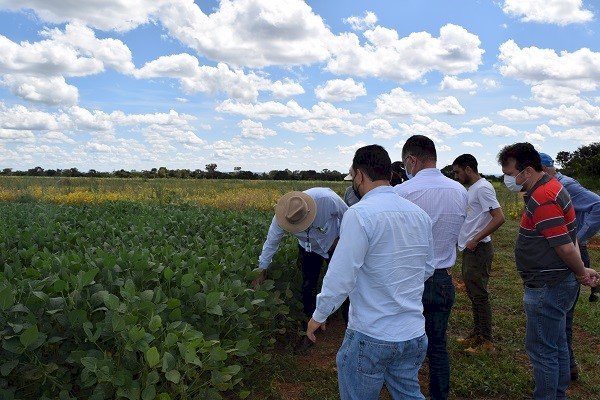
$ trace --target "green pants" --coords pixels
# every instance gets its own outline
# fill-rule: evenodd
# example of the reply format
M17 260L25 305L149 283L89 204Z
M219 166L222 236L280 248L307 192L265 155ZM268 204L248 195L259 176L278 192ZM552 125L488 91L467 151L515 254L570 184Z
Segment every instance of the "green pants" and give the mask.
M486 243L480 242L477 246L474 251L466 249L463 251L462 272L462 277L466 288L467 294L472 303L472 307L474 323L474 333L483 337L491 341L492 337L491 308L489 300L488 285L493 257L493 247L491 241Z

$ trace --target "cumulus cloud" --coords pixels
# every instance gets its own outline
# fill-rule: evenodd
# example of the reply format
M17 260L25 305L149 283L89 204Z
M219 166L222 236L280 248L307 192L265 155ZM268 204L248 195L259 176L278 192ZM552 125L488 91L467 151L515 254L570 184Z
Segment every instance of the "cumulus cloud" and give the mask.
M549 118L549 123L555 125L559 125L564 127L568 127L578 125L600 125L600 106L596 106L584 100L580 100L570 105L563 104L555 108L537 107L531 107L527 106L520 109L506 109L497 113L508 119L513 121L534 120L542 118Z
M517 131L507 126L495 124L489 127L484 127L481 131L484 135L491 136L497 136L504 137L515 136L517 135Z
M250 120L242 120L238 125L242 130L241 136L243 137L255 139L264 139L270 136L274 136L277 134L274 130L264 127L261 122L257 122Z
M479 125L483 125L492 124L492 120L490 118L486 117L480 117L482 118L472 119L464 123L464 125L468 126Z
M314 119L310 119L303 121L284 122L279 125L282 127L292 131L309 135L319 134L328 135L332 135L340 133L350 136L354 136L364 132L364 127L355 124L350 121L335 117L324 117L326 118Z
M466 142L461 142L462 145L466 147L477 148L482 148L483 146L484 145L479 142L471 141L464 141Z
M340 145L336 146L336 148L340 154L351 154L355 153L358 149L367 145L368 144L362 141L361 141L349 146L342 146Z
M367 93L364 83L360 82L360 83L355 82L353 78L349 78L344 80L339 79L329 80L322 86L318 86L315 90L315 94L318 99L332 102L347 101L351 101L357 98L357 97L366 95Z
M594 16L591 10L583 8L582 0L505 0L502 8L505 13L516 17L520 17L522 22L532 22L556 24L562 26L574 23L583 23L591 21Z
M348 119L361 117L360 115L351 113L348 109L338 108L329 103L320 102L312 106L310 110L303 108L296 101L291 100L286 103L282 103L273 101L253 103L244 103L233 101L229 99L224 101L215 108L217 112L237 114L243 115L250 118L267 119L273 116L282 117L297 117L305 119L315 119L338 118Z
M448 24L441 28L439 37L433 37L429 32L421 32L411 33L408 37L399 38L397 31L379 26L371 30L367 30L363 34L367 41L366 45L361 45L359 38L355 33L345 33L332 39L330 46L332 54L326 68L333 73L384 78L400 82L406 82L420 79L428 72L436 70L446 74L455 74L475 71L482 62L481 58L484 51L480 47L481 42L478 37L460 26Z
M600 85L600 52L594 52L587 48L582 48L573 52L563 51L558 54L554 49L544 49L535 47L521 48L511 39L499 46L500 53L498 57L501 64L499 69L502 75L520 80L530 85L545 85L542 89L538 88L538 93L534 92L534 96L550 86L555 87L560 86L572 89L571 93L596 90Z
M51 114L44 112L35 110L31 110L22 105L16 105L12 107L7 107L2 103L0 101L0 128L12 130L53 130L60 129L62 125L66 122L63 116L57 117Z
M35 141L35 137L32 131L28 130L24 130L10 129L0 128L0 144L2 141L19 142L31 142Z
M579 90L573 88L553 85L553 84L548 83L536 85L531 87L531 91L533 99L544 104L570 104L578 102L580 99L578 96Z
M388 139L392 138L401 134L401 132L397 129L392 126L388 120L378 118L372 120L367 123L366 128L372 130L374 138Z
M343 22L351 26L352 29L356 31L360 31L364 30L368 28L373 28L377 22L377 17L375 13L369 11L365 13L364 17L354 16L347 18L343 19Z
M191 94L200 92L214 94L218 92L224 92L231 98L249 101L256 100L260 91L270 91L277 97L286 97L304 93L304 90L300 84L289 79L273 82L265 77L252 73L246 73L241 69L232 69L224 63L219 63L214 67L205 65L200 66L197 58L186 53L162 56L147 63L133 74L138 78L144 78L165 77L179 79L184 92Z
M244 144L239 138L235 138L231 141L219 140L204 146L204 149L211 151L211 157L238 162L245 157L249 158L251 160L261 160L286 159L290 157L291 151L288 149L280 147L268 147L252 144Z
M6 87L15 95L28 101L44 103L50 105L72 105L77 103L79 95L78 90L75 86L69 85L62 76L52 77L41 77L16 74L5 74L0 82L0 85Z
M388 93L380 95L376 100L376 112L379 114L396 116L403 115L447 114L451 114L456 115L465 113L465 109L460 104L456 98L452 96L442 98L436 103L430 103L424 99L419 98L399 87Z
M50 143L57 143L76 144L75 140L61 132L57 131L49 131L38 136L40 141Z
M424 116L413 117L413 124L400 123L399 127L402 133L408 136L418 134L430 137L434 141L440 143L443 136L449 137L472 132L471 128L456 128L445 122L437 120Z
M452 76L444 76L444 77L440 84L440 90L450 89L453 90L462 90L471 91L477 89L477 84L470 79L461 80L456 77Z

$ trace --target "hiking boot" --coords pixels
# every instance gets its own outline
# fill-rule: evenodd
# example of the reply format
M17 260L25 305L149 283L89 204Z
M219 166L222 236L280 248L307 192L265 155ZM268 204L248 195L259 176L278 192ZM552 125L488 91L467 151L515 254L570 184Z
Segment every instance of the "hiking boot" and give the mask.
M303 338L298 342L294 348L294 353L298 355L308 355L310 351L310 350L314 345L314 344L307 336L303 336Z
M483 338L479 335L474 333L472 333L467 336L462 338L460 338L456 339L456 342L461 345L468 346L472 346L477 344L481 342Z
M483 340L480 344L473 346L469 347L464 351L469 354L491 353L495 353L496 349L494 345L491 341L487 339L483 339Z
M570 370L571 381L577 381L579 377L579 368L577 364L573 365Z

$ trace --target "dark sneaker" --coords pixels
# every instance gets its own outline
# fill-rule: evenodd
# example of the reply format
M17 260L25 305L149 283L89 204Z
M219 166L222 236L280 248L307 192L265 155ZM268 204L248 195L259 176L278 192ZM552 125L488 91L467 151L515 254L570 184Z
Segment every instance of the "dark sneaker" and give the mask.
M483 338L481 336L474 333L472 333L465 337L456 339L456 342L459 344L467 347L476 345L481 342L482 342Z
M591 294L590 292L589 302L597 302L599 299L598 293L600 292L600 287L595 287L597 288L591 288Z
M572 367L571 367L570 371L571 381L577 381L579 377L579 368L577 364Z
M297 344L294 348L294 353L300 355L307 355L311 351L310 350L314 345L314 344L307 336L303 336L303 337Z

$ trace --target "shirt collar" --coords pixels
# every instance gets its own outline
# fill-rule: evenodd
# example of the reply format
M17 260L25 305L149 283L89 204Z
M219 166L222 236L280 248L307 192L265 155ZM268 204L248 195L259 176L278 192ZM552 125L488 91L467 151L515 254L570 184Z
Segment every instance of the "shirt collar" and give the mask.
M529 191L526 192L524 197L529 198L530 198L533 192L540 186L550 181L552 179L551 178L548 174L544 173L544 174Z
M379 186L371 190L363 196L362 200L363 199L370 197L371 195L375 195L381 193L395 193L392 186L382 185L384 186Z
M421 170L414 175L413 179L419 176L430 175L436 175L441 174L441 171L439 169L435 168L426 168Z

